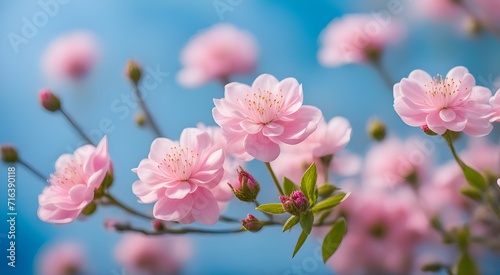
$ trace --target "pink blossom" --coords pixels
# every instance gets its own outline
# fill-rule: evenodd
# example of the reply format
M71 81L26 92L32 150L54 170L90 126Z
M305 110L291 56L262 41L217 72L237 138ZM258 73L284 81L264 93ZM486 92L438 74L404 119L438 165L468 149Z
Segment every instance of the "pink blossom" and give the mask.
M342 151L341 153L335 155L330 165L330 169L335 175L347 177L357 175L361 170L362 164L362 160L361 156L346 151Z
M198 34L191 39L183 50L181 56L181 62L184 67L177 75L177 79L183 86L190 87L194 87L199 86L209 81L219 79L225 81L232 75L237 74L246 74L252 72L256 66L256 62L258 54L257 44L254 38L250 33L238 29L233 26L226 24L218 24Z
M115 257L117 261L133 274L179 274L183 266L192 256L192 245L187 238L179 237L166 236L154 237L146 236L139 234L129 233L124 235L115 248Z
M449 19L455 18L459 16L463 16L465 14L459 5L450 0L419 0L412 2L415 7L415 11L421 15L427 17L438 20Z
M475 80L465 67L458 66L450 70L444 79L440 75L433 79L430 75L421 70L415 70L411 72L408 78L403 78L400 83L394 84L394 107L396 111L405 123L411 126L421 127L426 124L433 131L438 134L443 134L447 130L458 132L464 132L469 135L474 136L483 136L489 134L492 129L492 126L488 119L492 107L486 103L491 96L491 92L486 87L475 86Z
M55 165L56 171L49 179L50 186L44 188L42 193L38 198L39 203L38 216L42 221L53 223L69 223L75 220L82 211L94 198L94 191L100 187L107 173L111 173L112 169L112 163L108 151L107 137L105 136L99 143L97 147L90 145L85 145L79 148L72 154L64 154L58 158Z
M223 150L213 146L209 134L196 128L185 128L181 134L179 142L164 138L158 138L153 141L148 158L142 160L137 168L132 170L138 174L139 180L132 185L133 191L143 203L149 203L156 202L153 211L155 218L168 221L178 221L182 223L190 223L197 221L203 224L212 225L217 222L219 215L219 208L213 194L210 190L216 187L220 182L224 174L223 164L225 160Z
M329 67L335 67L350 63L362 63L367 62L371 58L377 57L387 45L396 43L400 41L404 35L404 31L400 24L393 21L381 24L371 16L367 14L347 14L340 18L337 18L330 22L320 35L320 49L318 53L319 62L324 66Z
M367 153L365 161L364 180L369 185L383 188L399 186L406 183L411 184L419 184L425 179L430 161L429 157L431 153L426 145L422 140L414 138L403 141L396 138L389 138L380 143L373 145Z
M342 211L348 215L348 231L338 250L327 264L340 274L364 274L370 271L375 271L382 274L407 274L411 266L411 261L420 243L428 233L429 229L427 219L419 209L414 196L410 191L405 189L398 192L390 193L363 188L352 192L348 200L341 204Z
M79 31L58 38L51 43L45 53L43 59L43 67L48 76L57 79L79 80L87 75L98 59L99 52L96 40L92 34L83 31Z
M238 159L248 161L254 158L265 162L269 162L276 159L280 153L280 144L298 144L309 136L315 129L321 117L321 112L318 108L311 106L302 106L303 98L302 86L293 78L287 78L279 82L274 76L267 74L262 74L254 81L251 87L242 83L233 82L225 86L225 97L221 99L214 99L213 118L219 124L226 139L229 152Z
M498 17L498 13L500 10L500 2L496 0L464 0L465 4L468 8L481 23L487 27L494 28L500 28L500 20Z
M286 177L298 184L303 174L310 165L314 162L316 163L318 172L318 179L317 183L321 185L325 183L325 179L324 174L326 169L332 168L335 161L337 152L347 145L350 139L352 129L347 119L339 116L332 118L327 124L324 118L320 120L315 131L299 144L293 145L282 145L282 154L272 162L272 166L276 174L280 179ZM326 157L331 155L335 155L332 164L327 167L323 167L320 157ZM352 162L357 160L352 160L351 162L347 162L345 167L336 163L336 172L349 172L343 168L351 169L351 173L355 167L348 168L347 165L356 165Z
M500 89L498 89L493 97L490 98L489 102L492 107L492 111L490 115L490 122L500 122Z
M500 176L500 145L492 143L492 142L485 138L476 138L470 139L467 148L460 152L460 156L465 163L485 176L491 177L495 178Z
M38 270L37 274L44 275L56 275L79 274L86 274L86 263L83 248L79 244L71 242L66 242L49 246L43 249L38 256Z

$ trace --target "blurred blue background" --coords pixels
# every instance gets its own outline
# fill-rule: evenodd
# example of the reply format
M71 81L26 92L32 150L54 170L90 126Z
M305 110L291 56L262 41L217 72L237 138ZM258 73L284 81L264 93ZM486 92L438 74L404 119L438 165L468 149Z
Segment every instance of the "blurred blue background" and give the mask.
M356 153L364 153L371 143L365 133L366 122L373 116L385 120L392 134L403 136L419 134L420 130L405 126L392 108L392 94L371 66L349 65L334 69L321 67L316 58L319 34L332 19L346 13L364 12L373 13L386 9L388 1L306 1L220 1L231 4L231 10L219 15L214 7L215 1L71 1L59 5L59 11L24 44L19 45L19 52L15 53L8 37L11 32L20 34L25 18L29 19L42 8L37 1L0 1L0 25L2 38L0 42L0 143L14 143L22 158L47 175L53 172L54 163L60 154L73 151L83 141L60 115L46 112L39 106L37 94L42 87L52 88L60 97L65 107L87 132L98 129L100 120L109 119L113 130L108 134L110 154L114 160L116 179L112 191L123 201L133 205L137 198L131 193L131 185L137 176L130 171L148 154L153 134L134 125L132 108L124 118L110 107L123 97L133 93L122 73L127 58L135 58L145 67L157 68L169 74L158 86L147 94L146 101L163 131L176 140L183 128L195 126L199 122L215 126L211 115L212 99L222 97L223 90L219 83L213 82L199 88L188 90L178 85L174 77L180 68L179 54L190 37L199 31L222 21L253 33L259 43L260 55L257 70L251 75L233 79L249 84L260 73L271 73L279 79L292 76L303 83L306 104L318 106L327 119L339 115L347 117L353 126L353 136L347 148ZM122 268L112 257L114 246L120 238L120 234L107 231L102 226L105 217L127 217L121 210L102 207L86 221L60 226L44 223L37 218L37 197L45 185L23 167L17 165L17 253L15 273L6 266L6 222L0 223L0 274L30 274L34 271L37 252L45 246L58 241L76 240L86 248L91 270L97 274L120 274ZM404 19L410 8L407 1L401 1L404 13L397 18L407 24L408 34L401 44L387 49L382 61L395 81L407 76L412 69L421 68L432 74L444 74L455 65L463 65L469 68L479 84L491 88L495 77L500 74L499 40L486 33L472 38L460 33L459 27ZM222 236L190 236L195 244L195 255L182 272L186 274L284 274L293 272L292 266L307 266L303 273L327 274L332 272L312 257L319 244L311 238L293 260L291 256L299 231L285 234L277 227L263 230L259 233ZM81 87L54 83L45 78L40 65L43 54L51 40L76 30L88 30L97 37L101 48L101 58L96 68ZM6 192L7 165L2 163L0 167L0 206L2 221L6 216ZM227 214L241 218L252 211L252 207L233 201ZM262 163L252 162L249 166L263 184L269 180ZM263 187L261 202L275 201L275 190ZM141 210L149 210L153 206L136 204Z

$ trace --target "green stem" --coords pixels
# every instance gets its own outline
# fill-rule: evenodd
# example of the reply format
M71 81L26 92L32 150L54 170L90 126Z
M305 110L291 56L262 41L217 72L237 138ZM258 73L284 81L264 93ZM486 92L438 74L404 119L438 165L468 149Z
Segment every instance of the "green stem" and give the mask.
M59 110L70 123L78 132L89 144L93 144L95 145L90 138L82 129L79 125L77 125L75 121L68 115L66 111L61 107Z
M265 162L265 164L275 184L278 191L281 196L284 196L284 193L282 188L271 166L269 162Z
M47 183L47 178L43 174L27 163L23 160L19 158L17 161L18 163L22 165L35 175L41 179L43 181Z
M443 136L449 147L454 158L459 165L462 169L466 166L464 162L460 159L457 153L453 144L453 140L452 139L446 131L442 136Z
M134 91L137 98L137 100L145 116L147 121L149 122L153 130L158 137L164 136L159 129L149 110L145 104L142 97L141 93L137 84L134 84Z
M104 194L103 196L109 200L109 204L114 205L133 215L146 219L150 220L154 220L155 219L154 217L143 214L127 206L121 202L119 201L110 194Z

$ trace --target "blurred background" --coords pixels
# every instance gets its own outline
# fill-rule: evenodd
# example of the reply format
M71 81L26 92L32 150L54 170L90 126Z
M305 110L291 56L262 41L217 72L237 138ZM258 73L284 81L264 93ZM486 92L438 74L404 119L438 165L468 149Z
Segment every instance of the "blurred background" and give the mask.
M258 66L253 74L231 78L249 85L260 73L271 73L279 79L292 76L303 84L305 104L314 105L321 109L325 118L344 116L351 122L353 133L347 150L363 155L371 144L365 130L368 119L377 117L385 122L391 135L403 137L421 134L420 129L406 126L394 111L392 91L384 83L372 66L355 64L334 68L321 67L317 58L319 35L332 19L348 13L363 13L374 14L387 9L389 1L225 1L112 1L61 1L57 12L30 37L13 47L9 33L22 34L24 24L44 8L36 1L0 1L0 22L3 38L0 43L0 144L9 143L16 146L22 158L47 176L53 172L55 160L63 153L70 153L82 144L82 140L62 116L45 111L39 105L37 93L41 88L50 88L59 95L66 109L86 131L98 130L103 119L111 123L108 135L110 156L114 159L115 181L112 191L119 199L148 212L153 205L134 204L137 198L131 191L131 185L137 178L131 171L148 153L151 142L155 137L152 132L134 125L135 109L128 107L123 98L132 95L132 89L123 72L127 59L134 58L144 67L168 73L147 95L145 100L163 132L170 138L177 139L184 127L195 127L198 122L215 126L211 113L214 98L222 98L224 89L216 80L198 88L188 89L177 84L176 75L181 67L179 53L194 34L217 23L229 23L254 35L259 45ZM127 274L113 256L115 246L122 235L104 229L103 222L108 217L128 218L121 210L104 206L86 220L58 226L40 221L36 213L38 207L37 198L45 184L19 164L17 170L17 202L16 263L15 273L6 267L7 223L0 223L0 274L30 274L35 272L38 252L56 242L75 241L84 247L90 270L95 274ZM392 16L406 26L407 34L402 42L385 50L382 62L395 83L419 67L432 75L441 74L458 65L466 66L475 77L478 84L493 89L500 69L499 39L487 33L471 36L464 33L460 24L416 19L408 1L399 1L404 12ZM333 272L313 257L320 244L311 237L294 259L290 257L299 234L297 230L285 234L278 227L266 229L256 234L210 236L190 235L194 248L193 255L181 274L293 274L294 266L307 266L303 273L328 274ZM42 69L42 56L51 42L60 36L79 30L89 31L97 38L101 56L89 76L79 85L57 82L47 78ZM233 200L226 215L242 218L252 211L253 207ZM0 163L2 220L6 217L6 177L8 164ZM270 180L261 162L251 162L248 167L263 185ZM269 186L264 186L260 202L275 201L275 191ZM449 153L444 150L434 158L450 159ZM490 136L495 142L498 138L498 128ZM126 109L120 112L115 111L117 106Z

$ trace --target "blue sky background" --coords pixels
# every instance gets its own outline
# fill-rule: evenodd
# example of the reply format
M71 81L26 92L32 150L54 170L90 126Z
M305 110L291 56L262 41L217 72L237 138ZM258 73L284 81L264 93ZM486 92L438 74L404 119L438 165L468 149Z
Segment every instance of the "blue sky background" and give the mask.
M60 115L46 112L38 104L37 92L42 88L49 87L59 95L65 107L87 132L98 128L101 120L111 121L113 131L108 133L110 154L114 160L116 180L112 189L116 196L132 205L137 198L131 193L131 185L137 176L130 171L147 155L154 135L149 131L135 127L133 120L134 109L122 118L111 106L123 97L132 93L128 82L123 75L123 67L128 58L135 58L145 67L157 68L169 73L156 88L148 93L146 100L160 127L170 138L177 139L183 128L195 126L199 122L215 126L211 115L212 99L222 97L224 91L218 82L210 83L199 88L187 90L176 83L175 75L180 69L179 54L190 37L199 31L220 22L230 23L253 34L261 47L257 71L251 75L233 79L249 84L260 73L271 73L280 79L292 76L303 84L306 103L320 108L327 119L339 115L347 117L353 126L353 135L348 150L359 153L364 153L370 144L365 134L365 124L374 115L386 122L392 134L403 136L421 133L418 129L406 127L393 110L392 91L387 88L372 67L361 65L349 65L334 69L321 67L316 58L319 32L334 18L346 13L363 12L376 12L386 9L388 1L319 1L233 1L236 5L220 18L211 1L72 1L59 5L59 11L15 52L7 37L10 32L21 34L24 17L31 21L33 15L43 10L37 1L2 1L0 5L0 143L16 144L22 158L47 175L53 172L54 163L60 154L73 151L82 140ZM494 79L500 72L499 40L487 34L472 38L459 33L456 26L406 20L399 16L408 26L408 36L399 46L388 48L382 62L397 81L419 67L433 74L444 74L455 65L464 65L472 72L479 84L491 88ZM41 222L36 215L38 196L45 184L22 167L17 166L17 274L29 274L33 272L35 257L40 248L58 241L77 240L85 246L92 270L98 274L113 274L122 270L111 255L121 234L105 231L101 222L107 217L127 217L119 210L104 207L85 222L78 221L68 225L58 226ZM192 236L196 253L184 270L185 274L235 273L244 274L268 273L282 274L294 266L309 262L319 244L312 240L307 241L303 249L294 259L290 259L299 231L282 235L280 228L268 228L257 234L245 234L226 236ZM54 39L76 30L88 30L98 38L102 54L98 65L82 87L78 87L51 82L42 73L40 60L48 44ZM271 202L276 195L261 163L253 162L249 166L264 186L260 201ZM0 271L5 270L6 222L0 223ZM242 217L253 210L251 206L232 202L228 215ZM0 190L0 217L6 217L6 188L4 184ZM316 261L312 272L319 274L331 272ZM1 163L0 182L6 182L7 165ZM408 1L401 1L406 13L410 9ZM151 205L136 205L143 210L151 209ZM492 136L498 138L497 128Z

